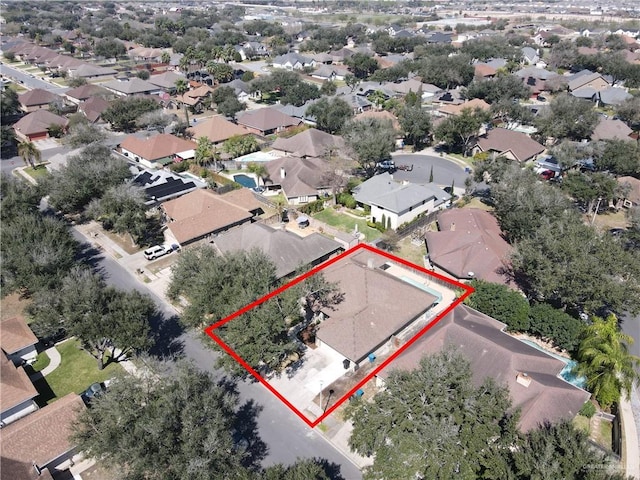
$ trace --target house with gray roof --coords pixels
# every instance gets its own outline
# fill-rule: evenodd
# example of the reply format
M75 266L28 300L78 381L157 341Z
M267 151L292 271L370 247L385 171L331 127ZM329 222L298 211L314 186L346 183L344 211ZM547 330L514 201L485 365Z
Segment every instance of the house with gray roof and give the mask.
M265 181L265 186L271 190L279 188L285 196L289 204L298 205L314 201L329 193L330 189L327 183L326 174L329 170L329 165L325 160L314 157L301 158L297 157L282 157L267 162L265 166L269 174Z
M371 206L371 220L375 223L383 223L387 228L396 229L400 226L413 220L422 214L427 214L445 208L449 203L451 196L433 183L419 184L396 181L390 173L386 172L371 178L354 188L353 196L359 204Z
M256 248L262 250L275 264L277 278L283 278L293 274L302 267L308 266L313 267L344 251L342 244L323 235L315 233L302 237L283 229L276 229L261 223L251 223L228 231L216 237L213 241L213 245L223 256L232 252L241 251L248 251Z
M340 151L345 149L345 144L342 137L333 135L314 128L310 128L300 133L288 138L280 137L272 144L272 148L301 158L310 157L322 157L326 156L328 152L332 150L335 152Z
M608 106L612 105L615 106L619 105L632 97L633 96L623 88L613 87L609 87L603 89L598 92L597 100L600 105L604 106Z
M406 280L410 274L401 266L374 251L358 249L321 270L327 281L338 283L343 300L328 309L320 311L322 319L316 329L316 344L319 349L335 352L347 360L345 367L360 365L370 354L374 354L411 326L420 321L438 300L435 295L411 281Z
M161 92L161 88L149 82L136 77L125 80L115 80L104 83L102 86L112 92L119 96L132 96L142 94L158 94Z
M163 90L163 91L171 94L175 93L176 89L176 81L186 79L184 75L179 74L173 71L167 71L163 73L158 75L152 75L147 81Z
M535 428L547 421L552 423L573 419L590 396L588 392L569 383L560 375L566 363L505 333L505 324L472 309L461 303L445 316L424 335L398 356L389 367L378 373L377 384L381 386L393 370L405 371L417 368L422 356L435 354L446 348L456 348L470 362L473 384L478 388L487 377L507 386L512 402L512 408L521 410L518 425L521 431L526 432Z
M568 89L572 92L578 89L589 87L599 91L611 86L611 82L601 74L596 72L592 72L588 70L583 70L570 76L568 82Z
M312 58L304 56L293 52L285 54L279 56L273 59L272 64L274 68L277 68L291 70L301 70L307 67L316 67L316 61Z

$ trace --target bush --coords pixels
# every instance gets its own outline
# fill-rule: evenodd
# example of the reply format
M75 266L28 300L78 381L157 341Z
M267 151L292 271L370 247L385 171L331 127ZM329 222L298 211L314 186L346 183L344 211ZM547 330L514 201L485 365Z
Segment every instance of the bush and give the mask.
M297 209L302 213L308 215L322 211L324 208L324 200L320 199L315 201L314 201L301 206Z
M529 332L535 335L551 340L555 346L566 350L572 352L576 350L580 342L580 337L585 325L581 320L575 318L561 310L557 309L550 305L545 303L532 304L529 314Z
M594 416L596 412L596 408L594 404L590 401L588 401L584 403L584 404L581 408L578 413L583 416L589 418L593 417Z
M169 169L174 172L179 173L189 170L190 166L190 162L188 161L181 161L183 162L179 162L173 163L169 165Z
M346 207L346 208L353 209L357 206L357 203L355 199L351 194L347 193L342 193L338 195L337 200L338 203Z
M386 230L385 226L380 222L375 222L367 221L367 225L372 228L374 228L381 232L382 233L384 233Z
M463 302L471 307L506 324L508 329L511 331L528 332L529 328L529 314L530 308L527 299L520 294L501 284L496 284L480 280L474 280L469 283L476 290Z

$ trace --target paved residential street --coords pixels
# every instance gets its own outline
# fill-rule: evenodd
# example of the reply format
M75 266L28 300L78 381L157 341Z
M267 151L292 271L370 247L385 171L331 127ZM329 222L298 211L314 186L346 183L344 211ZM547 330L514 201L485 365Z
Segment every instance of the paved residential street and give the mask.
M345 480L357 480L362 478L360 471L352 462L325 439L321 434L310 428L269 391L259 383L243 382L238 385L241 402L253 400L262 409L257 419L259 435L268 446L268 451L263 463L266 467L277 463L292 464L299 458L322 458L341 466L341 473ZM91 258L96 269L104 276L107 283L126 290L135 289L152 297L163 316L167 319L173 319L158 327L162 332L168 324L168 331L174 331L178 328L173 307L169 305L108 253L102 253ZM162 342L161 347L169 349L177 344L181 347L183 355L204 370L211 372L217 377L223 375L222 371L216 369L214 365L217 354L203 344L198 332L186 332L177 337L172 346ZM76 226L72 231L75 238L85 244L90 241Z
M5 76L15 80L19 83L30 89L38 88L50 91L54 93L60 94L68 90L68 87L61 87L57 84L48 82L30 74L9 66L4 62L0 67L0 73Z

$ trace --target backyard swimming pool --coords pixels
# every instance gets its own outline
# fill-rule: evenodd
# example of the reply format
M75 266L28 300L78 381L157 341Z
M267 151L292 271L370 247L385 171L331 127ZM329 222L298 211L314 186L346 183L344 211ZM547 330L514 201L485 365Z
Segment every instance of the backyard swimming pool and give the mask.
M243 174L234 174L233 177L234 181L248 188L253 188L257 186L255 179L247 175Z
M576 361L561 356L541 347L534 342L524 339L519 340L565 363L565 366L560 373L560 376L566 381L579 388L586 389L586 377L575 375L572 371L577 363Z

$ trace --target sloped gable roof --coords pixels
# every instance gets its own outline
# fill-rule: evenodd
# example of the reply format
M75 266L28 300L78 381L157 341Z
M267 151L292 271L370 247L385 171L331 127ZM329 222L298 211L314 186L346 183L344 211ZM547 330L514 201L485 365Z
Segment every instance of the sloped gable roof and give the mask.
M251 111L244 112L239 115L237 119L238 124L244 125L250 128L253 128L260 131L268 131L280 128L284 128L298 125L302 122L295 118L286 115L274 108L267 107Z
M234 136L241 135L246 135L250 133L247 129L228 120L220 115L216 115L198 123L189 129L194 133L194 138L198 139L202 137L207 137L211 142L216 143L224 141Z
M171 71L168 71L158 75L152 75L148 80L149 83L156 85L162 88L169 89L174 89L176 88L175 84L177 80L186 79L186 77L175 72Z
M73 425L81 411L86 408L79 395L72 393L63 397L49 405L13 423L2 429L1 456L2 478L24 479L39 478L33 475L34 471L33 464L43 467L57 458L72 450L74 446L70 441Z
M65 91L65 96L79 100L85 100L91 97L99 95L109 95L113 96L113 94L107 90L100 86L95 84L87 84L74 88L66 92Z
M294 154L299 157L323 157L329 149L336 149L340 150L345 148L344 140L340 137L319 130L314 128L310 128L300 133L288 138L279 137L273 144L271 148Z
M484 151L495 151L499 153L511 152L517 160L522 162L527 160L544 151L545 147L529 137L529 136L523 133L501 128L494 128L478 138L477 145Z
M280 185L288 198L303 196L313 195L317 194L319 189L325 186L323 181L323 177L328 168L327 162L319 158L311 157L304 158L294 157L282 157L266 163L266 167L269 174L269 180L274 184ZM286 173L283 179L281 172Z
M440 213L438 217L439 232L427 232L425 236L429 256L432 262L458 278L470 278L469 272L473 272L473 277L496 283L508 284L509 280L504 271L508 265L512 247L501 237L501 230L496 219L491 213L477 209L452 209Z
M36 88L34 89L23 93L18 96L18 101L26 107L44 105L46 105L54 101L60 101L63 99L59 96L49 91L42 89Z
M79 104L78 109L84 113L88 120L92 122L96 122L100 117L103 112L110 106L110 102L100 97L92 97Z
M15 366L12 361L8 359L4 353L0 353L0 411L4 412L20 404L36 397L38 393L23 368ZM2 444L6 443L4 436L4 428L2 429L3 439Z
M148 138L142 139L132 135L128 136L121 142L120 146L125 149L147 160L151 161L172 156L178 153L196 149L198 144L191 141L179 138L171 134L159 134Z
M424 184L419 184L395 181L390 174L388 172L378 175L376 175L359 185L354 189L354 197L357 201L367 205L375 205L397 214L405 211L411 207L419 204L424 201L434 200L434 205L439 205L449 199L450 195L435 185L430 183Z
M0 347L8 356L22 349L36 344L38 340L26 323L23 317L14 317L3 320L0 324Z
M47 131L50 125L54 124L66 126L69 121L65 118L54 114L46 110L38 110L23 117L12 126L16 131L25 135L31 135Z
M335 241L317 233L302 237L285 230L275 229L260 223L251 223L225 233L217 237L214 242L223 255L229 252L241 250L248 251L255 248L261 249L276 265L278 279L294 272L303 265L313 264L319 259L338 251L343 247Z
M446 315L430 330L428 335L424 335L394 360L390 368L380 371L379 376L386 379L393 370L410 370L416 368L424 355L431 355L448 348L457 348L470 363L474 385L478 386L488 377L507 386L513 403L512 408L521 410L518 426L524 433L547 421L554 423L564 419L572 419L589 398L589 393L570 384L558 376L565 363L503 332L505 324L461 304ZM531 380L528 387L519 384L516 377L521 373L526 373Z
M592 141L605 140L626 140L630 141L634 140L630 136L634 131L622 121L618 119L610 119L601 117L591 136Z
M149 82L136 77L134 77L124 81L114 80L103 84L104 87L121 93L130 94L150 92L157 91L159 87Z
M177 198L163 203L162 207L167 215L172 221L167 225L179 243L187 243L211 233L226 229L236 224L251 220L253 215L247 210L237 206L226 199L224 195L219 195L209 190L199 189Z
M436 300L435 296L401 279L386 272L379 267L388 261L385 257L369 251L358 250L323 269L323 274L328 282L337 282L344 299L331 309L323 312L328 317L317 326L317 338L352 361L356 363L430 308Z

